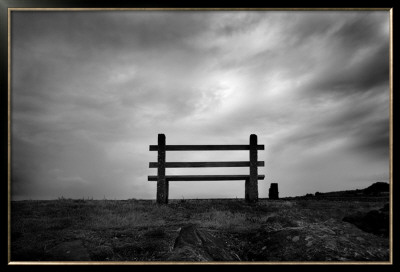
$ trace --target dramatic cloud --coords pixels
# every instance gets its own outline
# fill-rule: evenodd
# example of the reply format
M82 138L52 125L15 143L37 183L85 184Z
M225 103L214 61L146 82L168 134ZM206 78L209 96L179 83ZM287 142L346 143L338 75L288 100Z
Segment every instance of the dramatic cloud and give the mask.
M76 198L155 198L156 183L147 181L147 175L155 174L155 169L148 169L148 162L157 160L156 153L149 151L149 145L156 144L158 133L166 133L167 144L247 144L250 134L257 133L259 142L267 147L258 153L266 166L258 171L266 176L266 180L259 182L260 197L267 197L270 182L278 182L281 197L326 191L364 188L377 181L389 181L389 13L384 11L303 11L62 11L13 11L11 21L11 59L12 199L53 199L61 196ZM170 184L170 198L244 197L244 185L242 181L222 182L178 182ZM248 160L248 152L171 152L167 153L167 161ZM249 169L167 169L167 174L193 173L247 173Z

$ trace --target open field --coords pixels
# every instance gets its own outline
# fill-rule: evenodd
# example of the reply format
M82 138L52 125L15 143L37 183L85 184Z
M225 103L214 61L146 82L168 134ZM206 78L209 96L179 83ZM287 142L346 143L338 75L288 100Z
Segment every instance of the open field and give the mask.
M180 228L189 224L194 224L200 229L204 229L225 242L226 247L237 255L241 261L375 261L389 261L389 238L376 235L362 231L352 224L342 221L343 217L357 211L365 212L380 208L388 202L388 198L372 198L359 200L317 200L307 199L273 200L261 199L257 204L246 204L243 199L220 200L171 200L167 206L158 206L155 201L145 200L79 200L62 199L50 201L20 201L11 203L11 261L61 261L53 255L60 244L70 241L78 241L85 250L92 261L165 261L173 249L174 242L179 233Z

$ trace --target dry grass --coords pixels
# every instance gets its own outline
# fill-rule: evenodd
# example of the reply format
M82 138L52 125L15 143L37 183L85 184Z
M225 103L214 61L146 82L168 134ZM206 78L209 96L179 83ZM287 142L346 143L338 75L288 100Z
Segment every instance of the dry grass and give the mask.
M273 260L278 257L262 253L265 246L258 241L268 241L256 236L262 234L264 238L274 233L289 233L281 239L298 236L303 240L310 239L296 251L291 242L283 255L287 258L324 259L328 254L338 255L340 251L351 247L344 245L333 253L314 252L312 256L308 245L313 241L314 245L327 243L342 245L332 240L351 231L352 243L364 234L340 220L350 212L378 209L384 206L382 202L327 201L297 200L281 200L275 201L261 200L255 204L248 204L241 200L199 200L171 201L168 206L158 205L153 201L129 200L120 201L106 200L82 200L60 199L53 201L28 201L12 202L11 217L12 260L46 260L49 256L52 247L63 241L81 239L89 252L92 260L137 261L164 260L170 251L180 226L188 224L196 224L200 228L204 228L229 241L229 246L246 260ZM381 254L377 258L387 258L385 246ZM384 245L387 240L378 240ZM314 232L324 238L315 237ZM359 259L368 258L361 254ZM375 239L369 235L366 239ZM340 257L347 259L348 255ZM284 244L279 247L286 248ZM327 238L323 235L331 235Z

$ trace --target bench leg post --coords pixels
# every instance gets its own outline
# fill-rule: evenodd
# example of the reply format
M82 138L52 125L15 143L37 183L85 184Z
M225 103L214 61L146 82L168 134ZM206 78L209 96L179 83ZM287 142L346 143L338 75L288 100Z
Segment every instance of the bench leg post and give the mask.
M247 188L246 197L248 193L248 196L246 200L248 202L257 202L258 200L258 172L257 163L258 159L257 148L257 135L251 133L250 138L250 153L250 177L248 183L246 180L246 190Z
M165 147L166 143L166 139L164 134L158 134L158 159L157 180L157 200L156 200L158 204L168 204L168 191L169 187L168 184L168 180L166 180L165 173L165 166L166 152Z
M248 202L249 202L249 184L250 182L248 178L245 180L245 201Z

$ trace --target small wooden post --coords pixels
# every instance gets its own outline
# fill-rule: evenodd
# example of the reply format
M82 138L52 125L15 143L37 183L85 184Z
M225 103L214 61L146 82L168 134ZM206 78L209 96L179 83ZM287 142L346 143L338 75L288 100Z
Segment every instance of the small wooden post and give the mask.
M165 148L166 142L166 138L164 134L158 134L158 159L157 180L157 203L160 204L168 204L168 182L166 179L165 174L166 146Z
M248 181L246 181L245 194L245 198L247 202L257 202L258 200L258 172L257 163L258 159L257 148L257 135L251 133L250 138L250 146L249 150L250 160L250 177Z
M269 191L269 199L279 199L278 184L279 183L271 183Z

